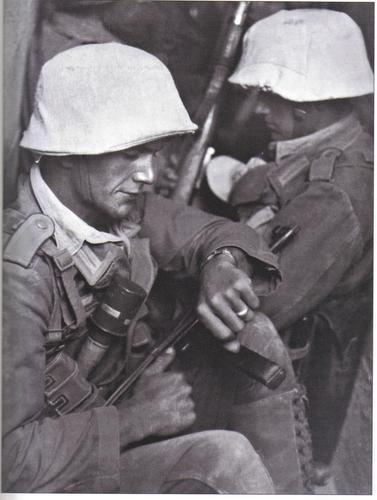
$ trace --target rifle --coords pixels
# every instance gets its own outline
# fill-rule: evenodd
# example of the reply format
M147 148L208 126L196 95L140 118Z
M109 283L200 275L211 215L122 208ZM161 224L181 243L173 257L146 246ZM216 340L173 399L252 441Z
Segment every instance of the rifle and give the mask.
M284 381L286 373L284 369L267 358L241 345L239 353L233 353L222 348L221 343L210 334L201 331L201 335L206 335L207 348L217 353L219 358L255 379L272 390L276 388ZM124 380L105 402L105 406L111 405L115 403L131 389L142 374L167 348L178 344L188 336L199 322L194 310L189 310L177 323L173 330L160 344L156 346L140 365ZM297 234L300 230L299 226L295 226L291 227L282 227L275 233L275 240L273 244L270 248L273 252L281 251ZM264 322L266 317L263 313L257 312ZM186 344L183 349L188 345Z
M191 204L193 197L194 191L199 188L202 179L204 166L204 159L206 155L209 144L213 136L219 107L219 96L224 86L227 77L232 68L233 63L245 23L248 5L250 2L241 0L235 8L230 25L227 32L221 56L215 66L213 74L201 104L198 109L198 113L194 116L194 121L198 123L200 128L199 135L193 144L188 149L187 144L190 144L193 139L188 137L182 148L183 153L180 164L179 175L178 181L171 197L175 201L183 202L187 204Z
M212 337L210 333L200 332L200 336L205 335L205 340L211 351L215 351L225 363L229 363L236 368L262 383L270 389L274 389L278 387L285 378L286 374L284 369L275 363L256 352L252 351L241 345L239 353L233 353L222 348L220 342ZM111 395L105 402L105 406L114 404L131 389L139 378L144 372L168 347L175 346L189 335L193 329L199 322L194 311L190 310L182 316L173 330L160 344L156 346L140 365L125 380ZM187 342L183 347L183 351L188 345ZM263 313L258 314L264 317Z

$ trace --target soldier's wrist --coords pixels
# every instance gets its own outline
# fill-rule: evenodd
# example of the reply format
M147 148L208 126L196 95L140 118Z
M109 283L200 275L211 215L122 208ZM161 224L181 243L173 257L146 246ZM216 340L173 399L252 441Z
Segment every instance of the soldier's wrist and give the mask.
M222 247L215 250L208 255L203 261L201 265L200 271L202 271L210 262L214 262L218 260L222 260L230 263L241 270L245 272L248 276L252 277L253 266L248 255L242 250L236 247Z
M213 251L208 255L206 257L201 264L200 269L201 273L203 270L209 263L214 262L218 260L223 259L229 262L235 266L237 266L237 262L231 251L227 248L226 247L222 247Z
M253 275L254 269L252 261L252 258L248 255L241 249L237 247L227 247L227 248L232 254L235 259L237 267L244 272L251 278Z
M132 406L128 407L126 406L118 407L119 415L120 443L121 449L133 443L140 441L146 437L141 421L140 414L137 413Z

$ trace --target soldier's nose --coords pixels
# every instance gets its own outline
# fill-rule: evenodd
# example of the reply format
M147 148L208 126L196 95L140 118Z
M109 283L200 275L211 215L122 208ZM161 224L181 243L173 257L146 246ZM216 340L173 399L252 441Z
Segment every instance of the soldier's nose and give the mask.
M147 184L151 184L155 181L154 180L155 177L153 168L152 163L151 161L146 160L143 166L142 165L134 175L132 179L136 182Z

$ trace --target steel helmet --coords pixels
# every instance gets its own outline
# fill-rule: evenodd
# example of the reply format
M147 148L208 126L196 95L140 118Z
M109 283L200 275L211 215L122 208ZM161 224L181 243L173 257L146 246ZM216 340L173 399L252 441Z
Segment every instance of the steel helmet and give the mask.
M286 99L299 102L306 102L355 97L373 92L373 74L369 63L361 30L349 16L340 12L324 9L299 9L290 11L282 10L254 24L247 32L244 39L242 56L237 68L228 81L246 87L258 87L277 94Z
M92 155L119 151L162 138L195 131L197 127L191 121L179 95L169 71L159 59L139 49L117 43L103 43L78 46L57 54L43 66L37 86L33 115L21 141L21 146L43 155Z

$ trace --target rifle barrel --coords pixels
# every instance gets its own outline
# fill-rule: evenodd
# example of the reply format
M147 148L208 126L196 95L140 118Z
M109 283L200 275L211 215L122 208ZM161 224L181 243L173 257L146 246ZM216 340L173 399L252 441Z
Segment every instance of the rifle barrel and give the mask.
M159 345L155 347L145 359L125 380L111 395L105 402L104 406L108 406L116 403L134 384L149 366L168 348L186 336L198 322L198 319L194 316L187 322L187 313L179 322L178 324L171 334L166 337Z
M198 135L187 138L188 144L194 141L190 148L187 147L187 142L184 142L182 149L183 156L180 162L179 173L179 178L171 197L173 200L190 204L197 184L197 179L201 177L202 164L205 153L213 136L216 124L219 105L219 97L232 66L243 30L248 6L250 2L241 0L235 8L230 25L228 29L221 56L215 65L213 74L201 104L198 109L194 121L198 122L199 128Z

